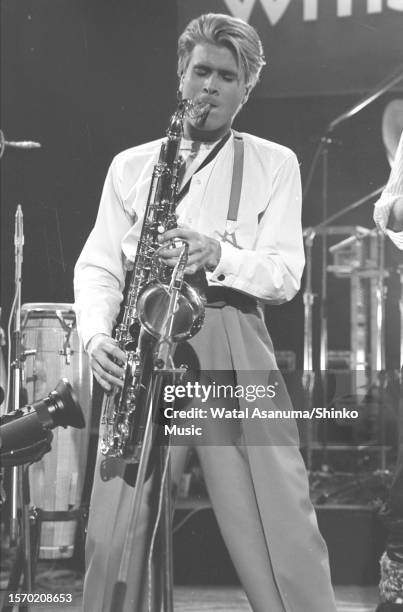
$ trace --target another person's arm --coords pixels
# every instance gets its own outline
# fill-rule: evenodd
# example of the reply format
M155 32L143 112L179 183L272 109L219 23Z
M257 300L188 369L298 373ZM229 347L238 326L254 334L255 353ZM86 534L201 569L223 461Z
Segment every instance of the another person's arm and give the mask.
M389 226L393 231L398 232L403 232L403 194L399 199L394 202L391 212L391 215L389 221Z
M387 183L383 191L381 196L375 205L374 214L374 220L378 227L388 235L398 248L403 249L403 133L402 133L390 175Z

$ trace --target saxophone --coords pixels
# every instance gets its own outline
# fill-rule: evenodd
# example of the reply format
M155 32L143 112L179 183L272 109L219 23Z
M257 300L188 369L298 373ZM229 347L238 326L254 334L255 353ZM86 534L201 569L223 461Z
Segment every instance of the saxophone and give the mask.
M187 260L187 245L183 246L178 262L174 269L167 266L155 255L159 247L158 236L166 231L178 227L175 212L179 187L179 169L182 163L179 150L185 116L191 113L204 112L188 100L181 100L170 119L165 141L161 145L158 162L154 167L138 246L125 300L122 321L115 331L115 338L127 357L123 388L114 387L111 393L104 395L101 422L101 452L106 456L119 457L130 463L138 463L141 452L147 415L150 405L158 406L158 397L149 398L149 390L156 370L172 366L172 357L175 344L193 336L201 328L204 318L204 304L198 292L183 279ZM161 384L154 386L159 396Z

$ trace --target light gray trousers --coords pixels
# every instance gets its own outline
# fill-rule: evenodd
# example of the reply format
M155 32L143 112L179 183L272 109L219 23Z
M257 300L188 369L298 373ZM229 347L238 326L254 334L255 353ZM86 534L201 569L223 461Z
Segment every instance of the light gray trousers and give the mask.
M264 421L258 419L241 423L219 422L206 426L206 438L196 447L211 502L225 543L254 612L336 612L326 546L319 532L314 511L309 498L308 482L304 464L298 448L298 436L295 423L291 420ZM122 461L98 456L91 501L86 550L87 569L85 578L83 612L109 612L113 588L116 580L127 531L128 511L134 488L124 480L125 465ZM208 371L221 382L234 383L233 370L236 370L236 383L245 385L262 381L260 373L276 368L272 345L259 310L245 313L229 305L222 308L207 308L204 328L184 348L178 362L185 356L196 360L204 377ZM156 490L150 477L145 487L142 507L132 551L124 612L148 612L150 603L154 601L147 571L147 560ZM182 445L171 448L172 479L178 483L184 465L186 450ZM283 392L279 400L283 409L291 408L287 394ZM266 408L278 407L277 403L267 399ZM224 406L219 398L217 405ZM239 400L239 407L246 404Z

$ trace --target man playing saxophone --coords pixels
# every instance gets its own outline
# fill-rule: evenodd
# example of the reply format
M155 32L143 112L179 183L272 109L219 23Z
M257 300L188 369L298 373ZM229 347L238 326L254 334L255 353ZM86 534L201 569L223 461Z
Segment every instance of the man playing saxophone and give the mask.
M291 299L298 291L304 264L299 166L294 153L285 147L245 133L238 135L231 130L234 119L257 82L265 59L257 32L242 20L219 14L206 14L190 22L178 41L178 70L180 95L203 107L203 113L185 117L181 153L186 162L177 207L178 227L161 234L157 254L166 265L175 267L181 248L175 241L188 243L187 275L203 270L207 278L205 323L197 335L178 346L178 351L204 379L230 385L243 380L246 372L277 370L272 344L265 326L260 303L280 304ZM207 443L196 446L210 498L222 535L254 612L335 612L326 547L319 533L309 494L307 478L299 449L295 422L273 423L261 422L250 428L245 424L219 423L217 431L207 432ZM158 141L138 146L116 155L107 174L96 223L76 265L75 284L78 327L95 376L105 392L122 385L126 355L111 336L122 299L125 273L135 258L152 172L162 142ZM84 611L109 611L126 534L128 509L133 489L129 466L119 458L107 460L98 456L90 509L86 554L87 569L84 592ZM130 575L124 611L137 612L157 609L150 587L147 562L150 543L150 518L155 501L154 476L147 480L130 563ZM177 482L186 455L182 446L171 448L173 480ZM233 398L226 400L227 408L234 409L239 401Z

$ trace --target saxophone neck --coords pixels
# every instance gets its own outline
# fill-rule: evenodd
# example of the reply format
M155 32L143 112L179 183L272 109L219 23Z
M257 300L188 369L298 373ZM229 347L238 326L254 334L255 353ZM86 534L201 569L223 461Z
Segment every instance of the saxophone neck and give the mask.
M181 138L183 134L183 123L186 115L190 114L194 106L192 101L185 99L179 100L179 102L176 110L171 117L166 133L168 140L176 140Z

